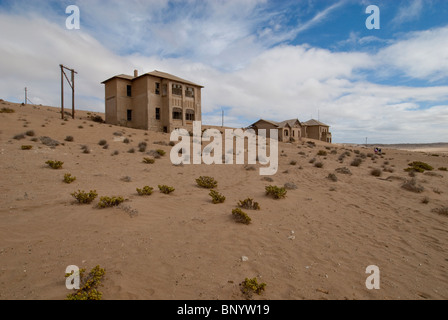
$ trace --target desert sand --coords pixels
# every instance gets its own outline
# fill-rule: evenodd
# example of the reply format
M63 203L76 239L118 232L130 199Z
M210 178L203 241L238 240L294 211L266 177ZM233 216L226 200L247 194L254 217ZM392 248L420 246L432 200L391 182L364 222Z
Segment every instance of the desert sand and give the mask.
M279 143L279 169L272 182L264 180L257 170L250 170L244 165L192 165L174 166L169 159L170 146L153 142L169 142L170 135L92 122L87 111L76 111L76 118L62 121L59 108L17 104L1 101L0 108L12 108L15 113L0 113L0 299L64 299L70 291L65 288L65 268L72 264L89 270L98 264L107 270L101 289L104 300L131 299L168 300L201 299L238 300L245 299L238 284L248 277L266 283L266 290L255 300L346 299L448 299L448 217L432 210L448 206L448 173L437 168L448 167L448 155L394 149L383 149L383 156L365 157L358 168L349 164L358 155L374 153L370 148L316 142L314 147L304 140L293 143ZM119 208L97 209L98 198L91 204L79 205L70 194L78 190L96 190L99 196L123 196L127 201ZM425 188L421 194L401 189L402 182L411 178L404 170L411 161L424 161L436 169L429 173L416 173L417 182ZM249 197L260 203L261 211L243 210L253 219L250 225L236 223L230 214L239 201ZM212 176L219 182L216 190L227 197L223 204L213 204L207 190L197 187L195 180L200 176ZM282 186L286 183L296 184L297 188L289 190L285 199L275 200L265 195L265 187L271 185ZM151 164L142 163L145 154L138 152L138 143L147 142L147 150L163 149L168 153ZM380 289L368 290L365 284L369 264L380 268ZM140 197L135 190L146 185L153 187L155 192L149 197ZM53 170L44 163L49 160L64 161L63 169ZM41 143L43 135L58 141L62 144L52 148ZM159 193L158 184L165 184L176 188L171 195ZM70 173L77 178L71 185L63 182L64 173ZM370 174L373 168L386 169L379 178ZM35 133L19 141L13 137L28 131ZM336 168L348 167L352 175L337 173ZM323 163L322 169L310 163L312 157ZM97 143L104 138L110 147L105 149ZM347 151L351 154L340 163L339 155ZM337 176L336 182L326 178L331 172ZM319 150L327 151L327 156L316 156ZM22 150L21 145L32 145L32 150ZM82 145L86 145L90 153L83 153ZM73 136L73 142L64 141L67 136ZM129 145L123 142L124 137L130 139Z

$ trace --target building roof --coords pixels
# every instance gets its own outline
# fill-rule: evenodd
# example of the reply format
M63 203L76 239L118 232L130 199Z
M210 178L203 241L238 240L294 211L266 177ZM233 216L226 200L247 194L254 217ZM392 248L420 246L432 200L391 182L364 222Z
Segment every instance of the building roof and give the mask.
M303 123L303 125L308 126L323 126L328 127L330 126L314 119L312 119L308 121Z
M142 75L135 77L128 75L122 74L114 76L102 82L102 84L104 84L109 81L115 78L119 78L128 80L132 81L138 78L145 76L154 76L159 78L166 79L191 85L199 87L204 88L203 86L181 78L167 73L155 70L154 71L146 73Z
M281 128L283 128L289 125L289 127L293 127L296 122L299 122L299 124L301 124L300 121L297 119L286 120L281 122L278 122L270 120L261 119L259 120L250 126L254 126L257 123L261 121L263 121L271 124L276 127Z

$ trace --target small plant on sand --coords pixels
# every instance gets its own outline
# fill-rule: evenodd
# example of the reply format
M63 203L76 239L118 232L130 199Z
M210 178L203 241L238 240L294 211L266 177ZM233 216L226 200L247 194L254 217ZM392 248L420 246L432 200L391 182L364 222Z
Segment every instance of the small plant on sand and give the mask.
M31 150L33 147L34 146L28 145L22 145L21 148L21 150Z
M148 196L152 194L153 192L153 188L148 186L146 186L141 189L137 188L136 190L139 195L142 196Z
M168 194L169 194L175 191L176 190L172 187L170 187L166 185L158 185L158 187L161 193Z
M283 187L281 187L273 186L270 185L265 187L266 193L266 195L269 195L276 199L286 198L287 190Z
M227 198L218 192L212 189L209 194L211 196L212 200L213 203L216 204L223 203L225 200Z
M101 140L100 140L98 144L101 146L105 146L107 143L107 141L103 139Z
M232 215L235 221L239 223L248 224L252 223L251 222L251 218L244 212L239 208L237 208L232 210Z
M57 161L48 160L47 162L46 160L46 164L53 169L61 169L64 163L65 162Z
M448 207L440 207L442 208L437 208L432 210L432 211L441 215L447 216L448 218Z
M26 139L25 138L25 134L21 133L22 134L18 134L13 137L13 139L18 140Z
M324 164L321 162L316 162L315 164L314 162L314 167L321 168L323 168Z
M69 142L73 142L74 140L73 136L66 136L65 141Z
M109 197L105 196L100 198L100 203L99 201L98 206L99 208L103 208L114 207L119 205L125 201L124 198L120 196L116 197Z
M155 159L150 158L148 157L144 157L143 159L143 163L149 164L153 164L155 163Z
M448 171L448 169L445 167L441 167L437 169L440 171Z
M64 177L63 181L68 184L70 184L76 180L76 177L72 176L70 173L66 173L64 176Z
M0 111L0 113L15 113L15 110L10 108L7 108L3 107Z
M251 198L247 198L247 199L239 201L238 206L245 209L256 210L260 210L261 208L258 202L256 202Z
M35 136L35 132L32 130L30 130L25 133L25 134L30 137L34 137Z
M102 117L98 115L94 115L90 117L92 121L99 123L104 123L104 121Z
M101 281L104 276L106 271L98 265L90 271L90 273L85 277L85 269L79 269L80 285L80 289L73 293L67 295L66 300L102 300L102 293L96 289L101 285ZM73 274L66 274L65 277L68 278Z
M297 163L297 161L293 160L291 162L290 160L290 165L295 166Z
M327 179L332 180L330 181L337 182L338 180L338 179L336 175L332 173L330 173L327 177Z
M403 169L407 172L411 172L411 171L423 173L425 171L432 171L434 168L428 164L420 161L415 161L413 162L408 164L409 168Z
M96 192L96 190L91 191L87 193L84 191L78 190L78 191L71 194L79 203L84 204L89 204L95 200L98 195Z
M361 162L362 164L362 159L360 158L355 158L351 163L350 165L356 167L360 166Z
M165 151L161 149L157 149L156 152L161 156L163 156L167 153Z
M375 168L373 169L372 169L370 173L372 176L379 177L382 175L382 171L380 169L376 168Z
M145 142L141 142L141 144L140 142L138 146L139 152L141 152L142 153L146 151L147 145L147 143Z
M244 295L249 298L255 293L256 294L261 295L264 290L265 292L266 284L267 283L263 283L259 284L256 278L251 279L247 278L239 285L241 286L241 290Z
M421 201L421 203L426 204L430 203L429 202L429 198L428 197L424 197Z
M327 156L327 152L324 150L319 150L317 154L319 156Z
M417 185L417 182L415 178L410 179L412 180L407 180L403 183L401 187L406 190L409 191L417 193L420 193L424 191L424 187L420 185Z
M212 177L206 176L200 176L197 180L196 178L196 182L199 187L210 189L216 188L218 185L217 181Z

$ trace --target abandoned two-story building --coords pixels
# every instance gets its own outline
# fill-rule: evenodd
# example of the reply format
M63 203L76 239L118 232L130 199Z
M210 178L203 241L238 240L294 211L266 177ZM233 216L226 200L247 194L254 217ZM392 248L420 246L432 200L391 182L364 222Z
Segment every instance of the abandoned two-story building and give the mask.
M105 122L109 124L118 125L139 129L170 132L178 128L192 129L193 121L201 121L201 92L202 86L176 76L156 70L139 76L136 69L133 76L121 74L108 79L102 82L105 86Z
M136 69L133 76L123 74L114 76L102 82L105 86L105 122L109 124L118 125L139 129L161 131L168 133L178 128L192 130L194 121L201 121L201 90L203 86L167 73L161 72L156 70L139 76ZM267 129L267 138L271 129L277 129L279 141L285 142L302 138L307 138L332 143L332 137L329 131L329 126L314 119L301 123L298 119L294 119L278 122L261 119L249 127L258 133L258 129Z

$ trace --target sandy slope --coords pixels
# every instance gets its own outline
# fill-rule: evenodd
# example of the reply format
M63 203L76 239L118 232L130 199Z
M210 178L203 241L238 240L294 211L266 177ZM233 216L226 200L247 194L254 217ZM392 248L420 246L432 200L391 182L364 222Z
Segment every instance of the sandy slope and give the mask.
M108 272L102 290L104 299L244 299L238 284L247 277L256 277L267 284L266 291L255 299L448 299L447 217L434 213L432 209L447 206L448 172L434 170L435 176L417 174L418 181L426 189L421 195L400 189L403 179L410 179L404 170L410 161L423 160L436 168L448 166L448 157L443 154L437 157L422 153L388 149L382 159L366 158L359 168L350 166L354 152L341 163L336 159L346 150L342 146L320 144L312 149L304 142L278 145L286 156L279 157L280 169L271 182L264 181L257 171L245 170L243 165L195 165L173 166L167 155L152 165L142 163L143 154L126 152L147 138L148 150L161 148L168 152L171 147L152 144L156 141L169 141L169 135L100 124L88 120L86 112L78 111L76 120L61 121L58 109L44 106L24 106L0 101L0 107L12 107L16 113L0 115L0 299L64 299L67 294L64 275L67 265L76 265L90 269L99 264ZM97 209L98 198L92 205L76 205L70 194L78 189L97 190L100 196L124 195L128 209L139 211L133 216L121 209ZM236 224L230 215L237 202L250 196L260 203L261 211L244 210L252 217L252 225ZM213 205L206 189L197 188L194 180L202 175L213 176L219 183L217 190L227 197L224 204ZM264 187L270 184L281 186L288 182L296 184L298 189L288 191L287 199L275 200L265 196ZM19 141L12 136L34 129L36 137L48 136L65 144L52 149L27 137ZM376 264L381 270L381 290L367 290L365 268ZM337 183L325 178L343 165L348 167L353 175L337 174ZM394 172L384 172L380 178L370 175L371 168L381 168L385 160ZM149 197L138 197L135 188L150 185L157 190ZM44 165L47 160L64 160L63 170L53 170ZM158 193L157 184L166 184L177 188L172 195ZM78 179L72 184L66 184L61 180L68 171ZM112 133L120 131L131 140L130 144L123 143ZM308 162L313 157L319 158L325 165L320 170ZM107 140L110 149L105 150L97 144L102 138ZM327 150L328 157L316 157L318 150ZM81 144L91 148L91 154L83 154ZM33 150L21 151L21 145L32 144ZM63 142L67 134L74 137L74 142ZM420 202L425 196L429 199L428 205ZM120 180L126 176L131 177L130 183ZM249 260L242 263L241 256L247 256ZM359 147L362 153L373 152ZM290 165L291 160L297 160L297 165ZM110 155L116 150L121 152L115 156ZM337 148L337 154L329 153Z

